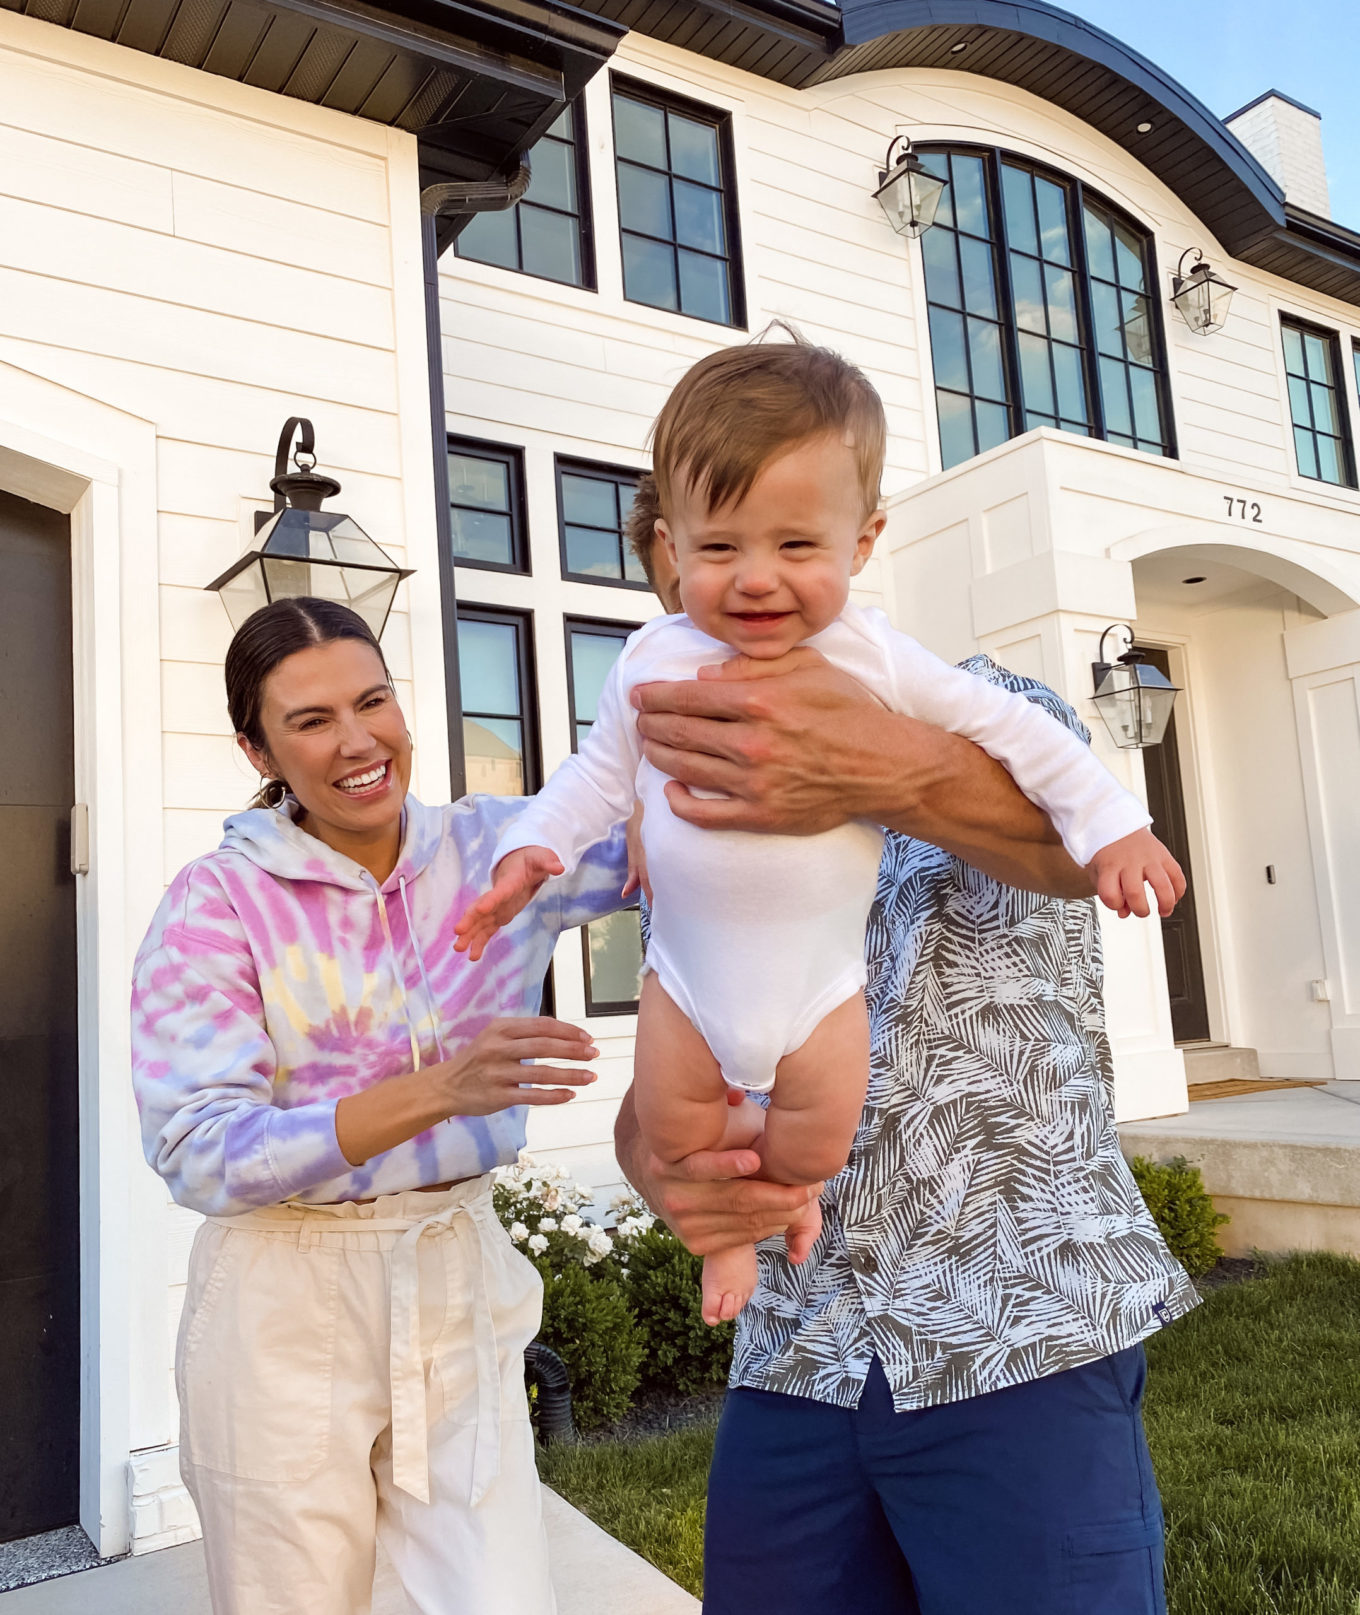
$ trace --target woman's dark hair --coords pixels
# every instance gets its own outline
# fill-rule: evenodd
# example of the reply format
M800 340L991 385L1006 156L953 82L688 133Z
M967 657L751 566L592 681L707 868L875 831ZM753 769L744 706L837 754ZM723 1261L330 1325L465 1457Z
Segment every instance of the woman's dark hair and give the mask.
M337 602L313 597L294 597L277 600L253 613L234 634L225 659L225 681L229 714L234 730L262 753L269 754L260 716L264 686L268 677L286 657L312 646L351 638L370 645L388 672L379 641L368 624L355 611ZM277 777L265 781L252 806L277 807L289 792L287 782Z

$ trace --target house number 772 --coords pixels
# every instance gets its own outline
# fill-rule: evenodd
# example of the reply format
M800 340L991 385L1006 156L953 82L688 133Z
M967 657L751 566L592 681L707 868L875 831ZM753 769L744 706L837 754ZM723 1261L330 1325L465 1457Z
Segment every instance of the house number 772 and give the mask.
M1263 524L1262 508L1258 501L1248 502L1244 497L1223 496L1229 517L1255 524Z

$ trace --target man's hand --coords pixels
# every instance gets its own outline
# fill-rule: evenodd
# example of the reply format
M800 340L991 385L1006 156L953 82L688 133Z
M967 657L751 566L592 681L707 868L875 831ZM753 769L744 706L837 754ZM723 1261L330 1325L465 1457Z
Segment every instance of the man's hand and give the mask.
M665 791L675 813L702 827L813 834L837 827L853 817L871 816L869 805L902 793L902 781L874 776L875 735L887 713L879 701L852 677L832 667L818 652L803 646L772 662L740 657L700 670L698 681L641 685L632 694L647 759L672 778ZM695 797L690 788L724 792L726 800Z
M762 1164L756 1151L697 1152L674 1164L663 1163L646 1146L638 1129L631 1087L620 1106L615 1129L616 1152L628 1180L650 1207L694 1254L704 1256L782 1234L820 1194L822 1186L789 1186L754 1179ZM790 1254L799 1261L808 1253L804 1248Z
M672 779L665 791L676 815L702 827L794 834L817 834L859 817L936 845L1003 883L1061 898L1089 897L1095 890L1090 875L1070 859L1046 816L1022 794L1003 766L962 736L887 710L868 690L806 646L772 662L740 657L701 671L698 681L646 684L633 691L645 755ZM691 789L722 791L726 798L695 797Z
M493 885L487 893L473 903L455 923L455 951L468 952L473 961L479 960L494 934L524 909L547 879L563 873L563 866L552 850L542 847L527 847L514 850L499 861L493 873Z
M1186 890L1186 880L1181 868L1165 846L1146 827L1099 849L1089 867L1101 901L1122 919L1133 914L1143 918L1150 914L1145 887L1152 886L1160 916L1168 916Z

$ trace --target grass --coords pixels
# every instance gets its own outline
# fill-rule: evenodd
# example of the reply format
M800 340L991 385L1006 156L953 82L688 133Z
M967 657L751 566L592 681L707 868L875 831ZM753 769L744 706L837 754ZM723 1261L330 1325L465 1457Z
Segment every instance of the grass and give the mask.
M1360 1262L1326 1255L1304 1255L1269 1264L1260 1277L1213 1291L1199 1310L1148 1343L1150 1370L1145 1419L1168 1521L1169 1615L1360 1615ZM701 1588L704 1484L714 1436L711 1425L644 1440L551 1449L541 1455L543 1478L592 1518L697 1595Z

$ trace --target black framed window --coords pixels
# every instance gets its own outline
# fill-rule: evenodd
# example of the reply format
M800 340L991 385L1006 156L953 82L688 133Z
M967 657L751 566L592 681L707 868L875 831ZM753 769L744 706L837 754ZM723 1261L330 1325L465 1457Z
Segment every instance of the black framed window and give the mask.
M524 500L522 457L516 449L451 436L448 445L450 505L453 556L457 565L489 570L526 573L530 570Z
M603 582L646 589L650 588L643 567L624 540L624 527L635 495L639 472L559 458L556 462L559 526L563 577L589 582Z
M475 214L459 235L454 248L458 256L589 289L595 286L591 231L587 153L583 108L579 102L569 105L530 152L532 179L523 199L511 209Z
M1163 334L1153 289L1156 271L1152 238L1078 182L995 150L951 148L920 153L924 164L949 181L932 228L921 237L943 466L948 468L1034 427L1045 425L1165 455L1174 453Z
M458 647L468 791L497 795L520 795L535 792L542 784L530 613L458 605Z
M1336 485L1356 487L1356 480L1348 414L1341 379L1339 344L1337 334L1283 317L1281 327L1297 468L1301 475Z
M614 136L625 298L729 326L743 326L730 120L726 115L655 93L651 88L615 79L612 96Z
M587 1015L624 1014L636 1012L643 955L639 909L635 904L581 927ZM568 617L565 621L573 751L577 750L593 724L604 683L626 639L636 626Z
M595 721L599 699L606 679L627 638L639 625L570 618L565 618L568 671L568 686L572 727L572 748L575 752Z

